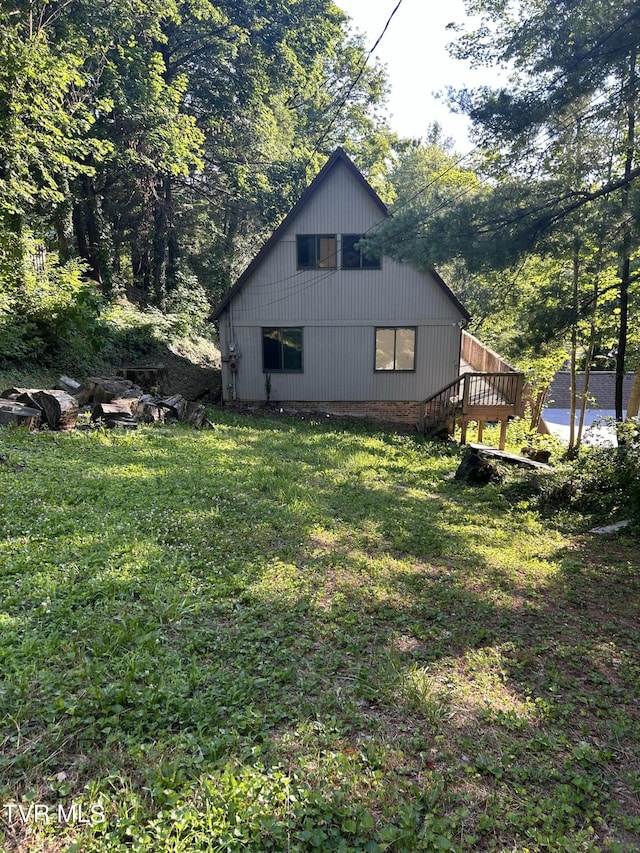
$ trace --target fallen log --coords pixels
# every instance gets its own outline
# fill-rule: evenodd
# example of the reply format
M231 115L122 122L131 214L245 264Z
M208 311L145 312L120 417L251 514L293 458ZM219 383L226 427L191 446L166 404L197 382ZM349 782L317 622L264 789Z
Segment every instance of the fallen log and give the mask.
M129 418L133 417L130 405L124 400L119 400L108 403L100 403L93 407L91 417L93 421L101 419L106 420L112 419L123 416Z
M22 387L13 386L4 390L0 394L0 398L5 399L18 399L21 395L26 394L31 394L40 389L30 389Z
M166 409L157 402L152 399L148 399L146 400L143 398L137 413L137 416L147 423L164 423Z
M39 389L25 389L15 388L10 390L14 393L8 394L3 393L2 397L7 396L27 406L37 409L41 411L42 407L36 402L35 395Z
M59 377L56 387L56 390L61 390L74 396L79 392L82 386L81 383L65 375Z
M192 426L197 429L202 428L206 420L206 410L205 406L196 402L187 401L184 407L181 418L181 422Z
M33 392L33 399L42 412L42 420L52 429L57 431L70 430L76 427L79 410L78 401L67 392L55 390L41 390Z
M139 397L143 394L142 389L125 379L104 377L87 377L76 395L80 406L110 402L116 399Z
M179 394L175 394L168 398L158 401L158 404L166 410L165 419L168 418L180 422L182 419L184 410L187 402L183 396Z
M479 444L470 443L469 447L482 456L498 460L499 461L525 468L533 468L542 470L553 471L553 467L551 465L529 458Z
M119 428L131 430L138 429L139 423L135 418L122 415L120 416L111 418L105 421L105 426L110 429Z
M136 396L117 398L110 401L111 405L123 405L127 407L131 415L137 416L141 407L142 396L136 395Z
M479 454L477 449L470 447L466 452L458 468L455 473L454 479L459 482L472 485L483 486L494 480L498 479L499 475L496 468Z
M25 427L29 430L37 429L40 423L41 417L41 409L27 406L15 400L4 398L0 398L0 425L14 424Z

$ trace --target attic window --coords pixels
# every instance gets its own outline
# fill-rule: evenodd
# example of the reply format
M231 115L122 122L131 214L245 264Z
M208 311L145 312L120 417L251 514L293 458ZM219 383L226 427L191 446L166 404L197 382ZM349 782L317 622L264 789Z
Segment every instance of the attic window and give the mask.
M296 327L285 328L281 327L275 328L262 328L263 372L302 372L302 328Z
M363 239L363 236L358 234L342 234L342 269L381 269L381 264L380 257L371 255L367 256L358 246L359 242Z
M337 246L336 235L297 235L297 265L299 269L336 268Z
M415 328L391 327L387 328L375 328L375 371L413 371L415 367L415 338L416 332Z

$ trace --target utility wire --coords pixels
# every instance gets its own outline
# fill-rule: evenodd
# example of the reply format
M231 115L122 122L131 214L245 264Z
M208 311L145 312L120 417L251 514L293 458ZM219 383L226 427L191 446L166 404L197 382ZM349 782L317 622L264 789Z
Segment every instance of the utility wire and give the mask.
M307 161L307 165L309 164L330 132L353 90L361 78L371 56L380 43L387 31L393 18L404 0L399 0L387 20L381 33L366 55L359 68L356 75L343 96L340 100L334 113L321 135L318 139Z

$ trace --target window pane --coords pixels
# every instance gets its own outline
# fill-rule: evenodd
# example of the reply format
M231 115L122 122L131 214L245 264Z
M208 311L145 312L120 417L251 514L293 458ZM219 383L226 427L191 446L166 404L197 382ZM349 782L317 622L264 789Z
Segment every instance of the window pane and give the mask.
M298 371L302 370L302 329L298 328L286 328L282 330L282 348L283 370Z
M263 346L263 368L266 372L271 370L276 371L282 369L281 358L281 353L280 334L278 329L273 328L271 329L262 329L263 336L262 340Z
M415 330L411 328L399 328L395 330L396 332L396 351L395 370L414 370L415 339Z
M361 261L363 269L380 269L381 265L380 256L371 255L368 257L363 253L361 253Z
M332 268L336 267L336 236L320 236L318 239L318 260L317 267Z
M375 366L375 370L394 370L395 329L376 329L376 343Z
M342 235L342 267L348 269L360 268L360 252L354 248L356 243L360 240L360 235Z
M298 268L312 268L316 266L315 247L315 235L297 235L297 262Z

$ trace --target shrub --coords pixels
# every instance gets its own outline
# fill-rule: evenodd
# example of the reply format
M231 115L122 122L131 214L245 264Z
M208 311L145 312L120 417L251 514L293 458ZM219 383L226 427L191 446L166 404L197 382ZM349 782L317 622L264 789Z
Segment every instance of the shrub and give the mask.
M46 365L71 364L83 366L89 363L101 349L105 327L100 315L102 300L95 283L84 278L84 266L76 260L60 265L55 254L50 254L39 264L33 264L25 260L23 275L10 284L5 280L0 288L0 362L9 365L13 363L35 362Z
M561 468L542 490L540 500L544 509L569 508L589 515L610 516L620 515L640 523L640 419L633 419L621 427L620 437L625 441L620 447L601 446L583 447L575 460L569 461Z

